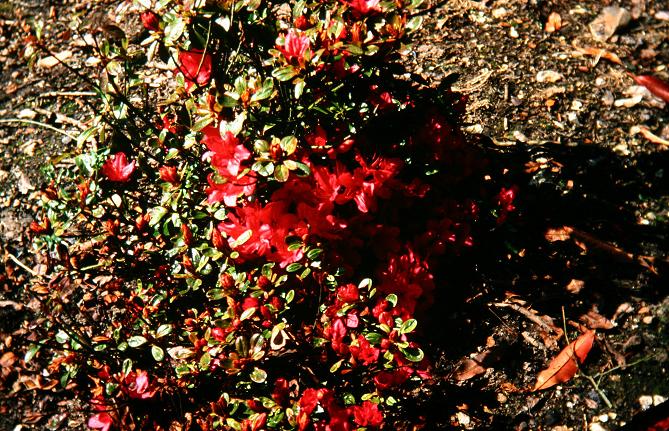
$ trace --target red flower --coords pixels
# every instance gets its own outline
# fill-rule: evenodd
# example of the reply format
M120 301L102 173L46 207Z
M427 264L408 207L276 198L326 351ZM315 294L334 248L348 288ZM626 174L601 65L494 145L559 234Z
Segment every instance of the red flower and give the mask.
M108 431L113 423L113 419L108 413L104 412L100 412L90 417L87 424L89 428L98 429L102 431Z
M206 158L211 158L211 163L221 175L230 176L236 176L239 174L241 163L249 158L251 154L230 131L226 131L225 135L221 136L219 129L215 127L209 126L203 129L204 134L202 141L209 150L204 156Z
M361 362L365 365L371 364L377 361L380 353L379 349L372 346L362 334L358 338L358 345L352 345L348 347L352 355L356 360Z
M357 287L353 284L347 284L343 286L340 286L337 290L337 298L343 302L350 303L358 302L359 298L359 291Z
M212 57L208 54L204 54L203 50L194 49L190 51L179 51L179 61L181 65L180 71L183 73L186 80L189 84L196 84L201 86L208 84L211 78L212 68Z
M248 175L239 179L232 177L225 177L221 178L226 182L220 183L216 182L213 175L208 175L209 188L207 189L208 197L208 201L210 204L223 201L226 206L232 207L237 206L237 198L242 195L251 196L255 191L255 179Z
M159 26L160 20L158 15L152 11L148 10L140 14L140 18L144 27L145 28L152 31L159 31L160 27Z
M305 139L310 146L315 147L324 147L327 143L327 135L325 130L318 124L315 131L305 136Z
M308 37L299 33L294 29L290 29L284 39L283 44L278 47L287 60L296 59L301 63L304 59L305 55L309 49L310 42Z
M281 406L287 403L290 394L290 390L288 381L284 378L278 378L275 382L274 389L272 393L272 399Z
M350 0L348 3L350 6L357 14L364 15L368 14L371 11L378 11L378 5L380 0Z
M256 413L249 418L242 421L241 426L243 431L259 431L265 426L267 417L267 413Z
M383 422L383 415L376 404L370 401L364 401L361 406L353 406L353 412L354 420L358 425L368 427L379 427Z
M162 180L176 186L179 184L179 180L176 167L172 166L161 166L159 169L159 175Z
M414 371L409 367L402 367L391 371L383 371L377 374L373 379L378 389L383 390L396 386L400 385L406 381L411 375Z
M149 390L149 378L147 372L141 370L137 370L137 372L133 372L129 373L126 377L125 381L127 385L128 393L131 398L144 399L151 398L155 394L156 390Z
M103 174L110 180L116 182L128 182L136 167L136 163L134 160L130 163L127 162L127 156L122 151L107 159L102 168Z

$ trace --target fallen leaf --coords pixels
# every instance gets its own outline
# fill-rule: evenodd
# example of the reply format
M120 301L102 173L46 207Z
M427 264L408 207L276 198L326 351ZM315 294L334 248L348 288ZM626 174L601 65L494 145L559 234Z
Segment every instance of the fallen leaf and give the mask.
M545 25L545 31L549 33L552 33L559 30L562 26L562 22L561 17L557 12L552 12L549 16Z
M459 381L464 381L474 377L481 374L485 373L486 369L480 362L470 358L466 358L468 359L463 360L454 375L454 378Z
M578 319L585 324L588 328L593 329L611 329L615 326L613 322L607 318L603 316L594 310L592 310L582 316Z
M66 50L59 53L55 54L51 56L44 57L37 61L37 66L45 68L51 68L55 66L61 62L63 62L68 59L73 55L72 51Z
M535 386L532 390L535 391L546 389L560 383L570 380L575 374L578 369L578 364L582 363L591 349L594 339L595 333L592 329L581 335L562 350L549 364L547 368L539 373Z
M648 75L637 75L627 72L629 76L633 78L636 83L645 87L654 95L661 99L665 102L669 103L669 84L661 79L654 76Z
M569 240L573 231L572 227L566 226L561 227L553 229L548 229L545 234L545 239L550 242L563 241Z
M598 63L599 59L602 58L617 64L622 65L622 61L616 54L603 49L592 47L580 47L574 44L574 48L580 53L586 55L595 57L595 64Z
M653 143L657 144L663 147L669 147L669 141L662 138L652 133L649 129L644 126L633 126L630 130L630 135L640 134L649 141Z
M582 290L586 283L582 280L574 279L572 279L566 287L567 291L573 294L577 294Z

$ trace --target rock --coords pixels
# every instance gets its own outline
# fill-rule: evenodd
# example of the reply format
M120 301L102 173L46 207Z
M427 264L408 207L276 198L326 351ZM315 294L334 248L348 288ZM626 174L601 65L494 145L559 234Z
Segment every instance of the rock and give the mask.
M36 63L38 67L47 68L51 68L55 66L61 62L63 62L68 59L73 55L72 51L66 50L51 56L45 57L40 59Z
M469 416L466 413L462 412L457 412L456 415L458 421L461 425L466 426L470 424L471 420Z
M549 83L554 83L562 79L563 75L558 72L550 70L545 70L537 73L536 78L537 82L542 83L546 82Z
M589 25L589 29L593 37L597 40L602 42L607 40L616 33L618 29L625 27L631 21L631 15L626 9L616 6L604 7L600 13Z

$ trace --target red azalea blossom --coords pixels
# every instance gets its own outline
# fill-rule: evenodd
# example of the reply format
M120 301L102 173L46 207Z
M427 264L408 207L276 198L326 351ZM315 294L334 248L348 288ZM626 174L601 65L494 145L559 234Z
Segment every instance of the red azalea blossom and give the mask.
M370 401L365 401L359 406L353 406L353 412L354 420L358 425L368 427L378 427L382 425L384 417L381 411L379 410L378 405Z
M194 49L190 51L179 51L179 61L181 65L180 71L183 73L186 80L189 84L196 84L202 86L207 84L210 82L212 71L212 57L208 54L204 54L203 50Z
M232 176L236 176L239 174L241 163L250 158L251 154L239 141L231 132L227 131L222 135L217 127L208 126L202 130L204 134L202 141L210 151L204 154L204 158L211 158L212 165L221 175Z
M308 36L300 34L299 32L294 29L290 29L284 38L283 45L279 45L278 49L283 53L287 60L297 59L300 63L303 61L305 55L309 49L310 43Z
M138 370L135 372L131 372L126 376L125 381L127 385L128 393L131 398L144 399L151 398L155 394L156 390L149 390L149 379L147 371Z
M338 299L342 301L342 302L351 303L357 302L360 298L358 287L350 283L343 286L340 286L337 290L337 295Z
M327 143L327 135L325 130L319 125L317 125L315 131L305 136L305 139L310 146L315 147L324 147Z
M103 174L110 180L114 182L128 182L136 168L136 160L128 164L126 154L122 152L118 152L107 160L102 167Z
M140 14L140 18L144 27L145 28L152 31L159 31L160 29L159 25L160 19L158 15L152 11L148 10Z
M170 166L161 166L159 169L159 175L162 180L169 183L174 186L176 186L179 184L179 180L176 167Z
M99 429L102 431L108 431L113 423L113 419L108 413L104 412L100 412L90 417L87 423L87 427L95 429Z
M365 15L372 11L377 11L380 0L349 0L348 3L352 9L360 15Z
M369 342L363 335L359 335L357 342L357 345L352 345L348 347L353 357L358 361L363 363L363 365L369 365L377 361L380 353L379 349L372 346Z

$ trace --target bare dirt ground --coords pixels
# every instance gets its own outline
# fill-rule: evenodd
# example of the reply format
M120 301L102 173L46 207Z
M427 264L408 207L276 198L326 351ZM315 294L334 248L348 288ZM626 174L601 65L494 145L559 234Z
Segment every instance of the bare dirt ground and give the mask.
M631 72L652 74L669 81L669 6L661 1L632 0L619 3L630 13L630 21L606 41L595 40L588 26L610 1L504 0L481 2L457 0L442 3L425 15L425 25L407 59L408 67L435 87L451 84L470 98L466 119L468 131L489 136L482 149L493 166L519 187L518 210L509 223L484 238L470 255L463 256L443 269L453 274L453 284L441 288L441 299L424 335L434 345L435 384L416 396L418 413L435 429L473 429L614 430L669 396L669 300L666 294L669 204L668 163L669 112L665 104L634 84L624 68L601 57L604 52L616 53ZM24 236L50 165L59 163L63 154L76 150L76 134L85 129L96 102L88 86L57 62L44 61L48 53L30 56L25 43L40 28L52 51L73 67L85 72L89 50L70 25L78 19L87 32L113 38L113 12L118 2L50 1L0 1L0 241L4 254L0 264L0 355L11 346L13 332L20 329L26 308L17 303L26 276L9 258L7 252L29 262ZM0 429L78 429L84 416L71 405L66 415L58 393L30 393L14 399L0 396ZM566 343L558 330L566 327L573 338L576 323L598 328L594 346L578 377L551 389L528 393L538 374ZM562 23L556 31L546 32L546 24L558 14Z

